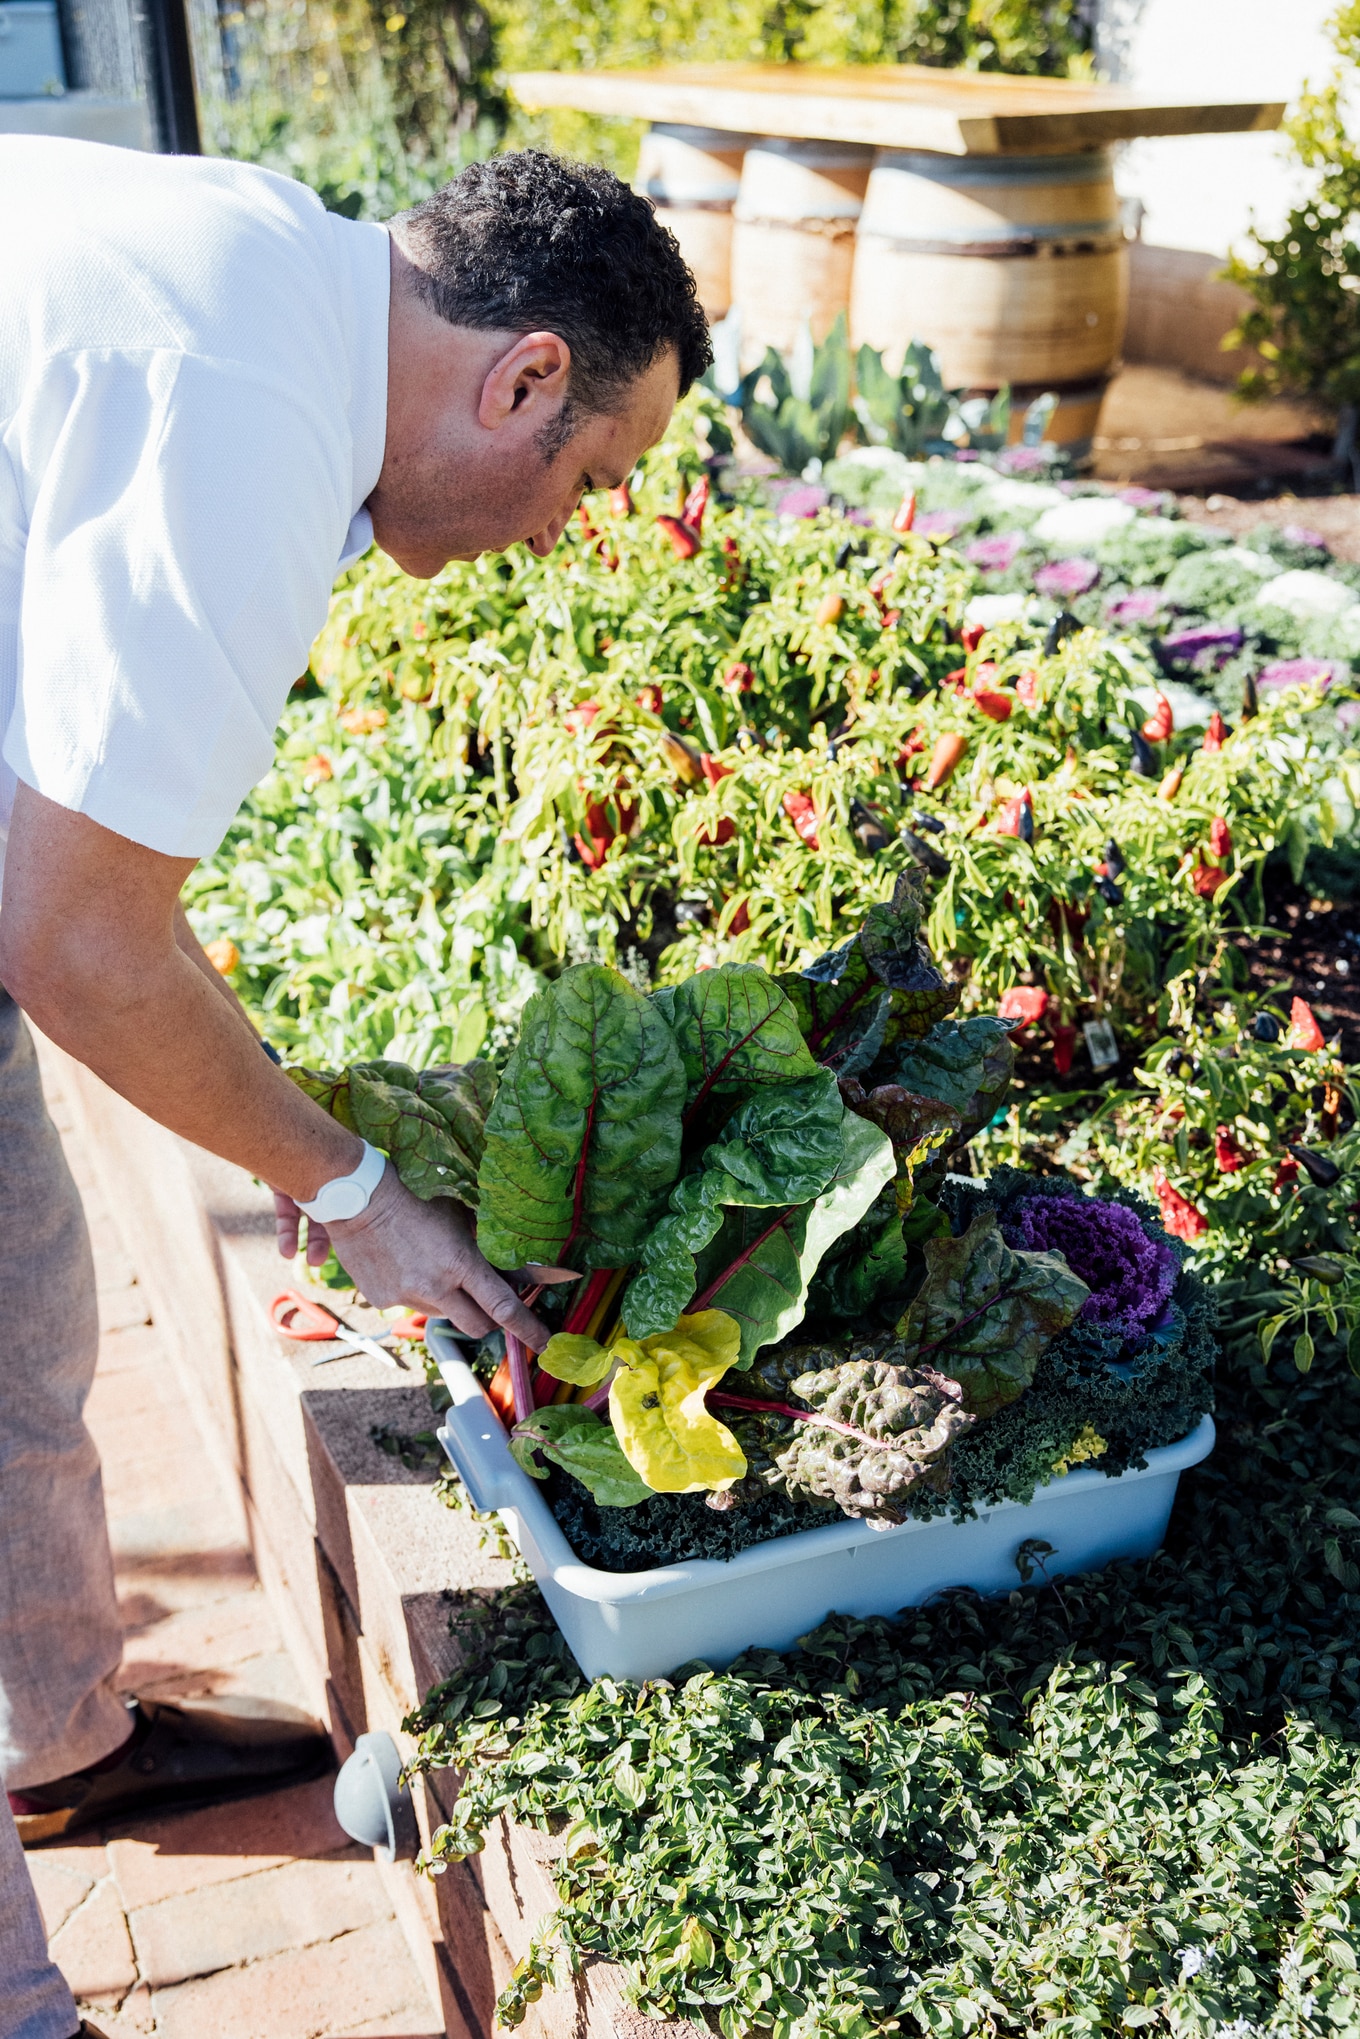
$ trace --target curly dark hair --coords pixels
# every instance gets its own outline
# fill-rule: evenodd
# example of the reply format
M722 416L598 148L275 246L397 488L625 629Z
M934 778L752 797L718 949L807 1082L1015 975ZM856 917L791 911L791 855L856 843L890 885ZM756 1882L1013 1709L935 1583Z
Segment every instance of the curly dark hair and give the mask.
M680 395L685 393L713 359L708 328L689 269L672 234L658 221L653 205L604 168L528 150L471 163L456 179L394 221L427 304L452 324L519 331L542 329L558 333L571 349L570 395L561 422L563 444L579 412L602 414L616 408L628 386L670 347L678 357Z

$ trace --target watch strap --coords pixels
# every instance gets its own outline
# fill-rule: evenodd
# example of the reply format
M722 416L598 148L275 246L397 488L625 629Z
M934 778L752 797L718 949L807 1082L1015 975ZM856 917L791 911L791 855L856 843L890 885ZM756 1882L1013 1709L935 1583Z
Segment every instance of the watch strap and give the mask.
M388 1157L365 1140L362 1161L351 1174L325 1182L310 1201L299 1201L298 1207L304 1214L320 1223L329 1223L360 1216L367 1207L385 1171Z

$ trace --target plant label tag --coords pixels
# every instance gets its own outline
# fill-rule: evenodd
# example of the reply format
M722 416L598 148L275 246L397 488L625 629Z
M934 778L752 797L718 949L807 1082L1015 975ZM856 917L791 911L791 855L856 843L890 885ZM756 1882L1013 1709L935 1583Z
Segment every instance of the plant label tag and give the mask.
M1083 1032L1093 1068L1097 1073L1118 1065L1120 1053L1113 1028L1108 1021L1096 1020L1084 1023Z

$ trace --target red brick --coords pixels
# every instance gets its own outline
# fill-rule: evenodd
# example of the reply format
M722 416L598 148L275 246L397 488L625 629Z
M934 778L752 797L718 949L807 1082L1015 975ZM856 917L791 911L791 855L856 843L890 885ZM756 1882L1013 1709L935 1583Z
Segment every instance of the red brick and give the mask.
M109 1843L109 1854L120 1891L129 1909L139 1909L179 1892L191 1891L279 1866L292 1860L330 1854L346 1846L346 1837L333 1816L333 1779L325 1777L291 1789L233 1803L139 1821L133 1833Z
M138 1980L127 1924L116 1887L111 1879L95 1887L89 1898L72 1913L50 1941L50 1952L78 2000L96 2005L119 2002Z
M154 1988L176 1983L335 1939L358 1928L384 1922L390 1917L371 1860L346 1859L301 1861L172 1897L128 1915L141 1974Z
M407 2011L413 2036L427 2032L431 2015L401 1931L390 1921L347 1934L339 1940L152 1992L161 2039L297 2039L319 2039Z

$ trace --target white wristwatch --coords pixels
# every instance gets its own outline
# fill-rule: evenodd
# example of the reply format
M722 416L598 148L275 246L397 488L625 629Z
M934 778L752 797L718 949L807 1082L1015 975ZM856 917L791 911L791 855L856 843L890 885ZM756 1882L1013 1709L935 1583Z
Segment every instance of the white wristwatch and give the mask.
M311 1201L299 1201L298 1207L305 1215L323 1224L352 1219L365 1211L384 1173L387 1157L365 1140L363 1159L351 1174L325 1182Z

